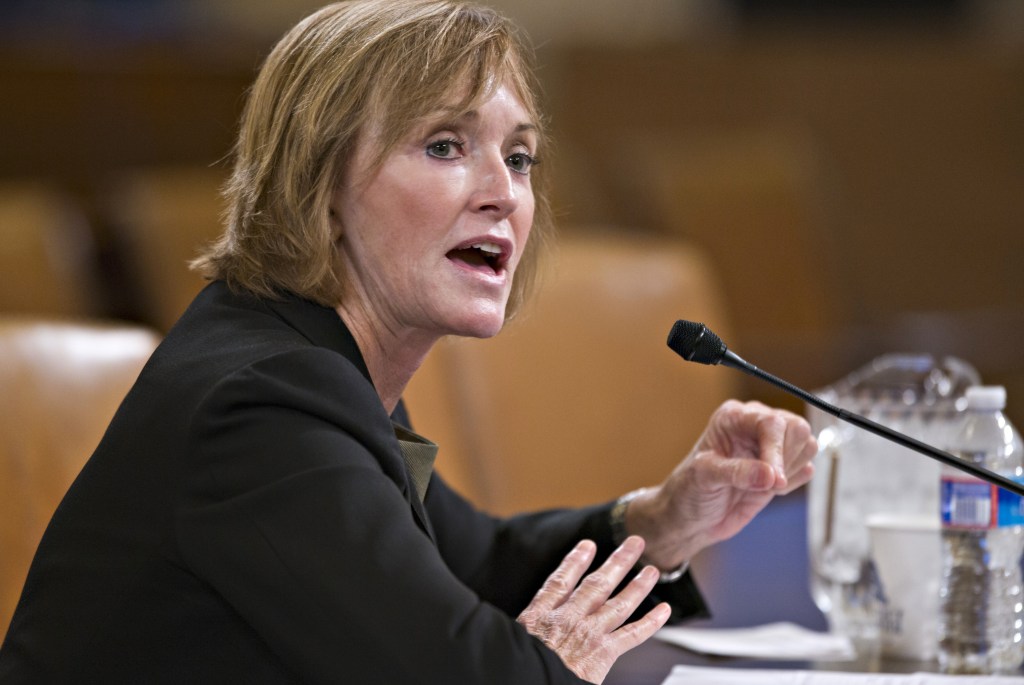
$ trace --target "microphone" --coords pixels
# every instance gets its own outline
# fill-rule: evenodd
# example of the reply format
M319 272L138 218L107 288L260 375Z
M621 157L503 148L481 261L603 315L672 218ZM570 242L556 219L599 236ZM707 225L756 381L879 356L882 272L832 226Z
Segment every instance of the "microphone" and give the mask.
M968 473L984 481L1024 497L1024 485L971 462L967 461L856 414L835 406L814 395L770 374L747 362L729 350L722 339L701 323L679 320L673 326L668 337L667 346L686 360L708 365L722 365L732 367L769 383L801 399L807 403L833 416L912 450L919 452L955 469Z

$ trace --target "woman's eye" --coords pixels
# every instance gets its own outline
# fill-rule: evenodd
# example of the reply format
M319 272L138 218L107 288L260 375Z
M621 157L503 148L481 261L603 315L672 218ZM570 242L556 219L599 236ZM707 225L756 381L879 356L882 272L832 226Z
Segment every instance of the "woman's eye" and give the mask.
M431 156L443 159L450 159L455 158L461 155L461 144L459 141L446 139L430 143L427 147L427 154Z
M509 156L506 160L507 165L515 172L523 174L528 174L533 165L536 164L536 160L530 155L525 153L516 153Z

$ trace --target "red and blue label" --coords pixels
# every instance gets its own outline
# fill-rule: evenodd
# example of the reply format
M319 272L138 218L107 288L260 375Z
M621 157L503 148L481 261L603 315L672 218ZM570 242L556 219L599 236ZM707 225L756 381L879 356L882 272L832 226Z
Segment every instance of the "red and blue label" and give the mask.
M941 484L941 508L942 524L944 528L979 529L1024 525L1024 498L978 479L952 476L943 476Z

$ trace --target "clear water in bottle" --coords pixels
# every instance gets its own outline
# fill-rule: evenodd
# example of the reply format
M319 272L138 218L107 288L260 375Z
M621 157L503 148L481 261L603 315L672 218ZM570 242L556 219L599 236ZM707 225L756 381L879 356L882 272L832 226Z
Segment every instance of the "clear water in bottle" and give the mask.
M1024 508L1020 497L951 468L943 467L941 501L943 550L942 588L940 592L939 649L940 666L946 673L969 674L1006 673L1017 670L1024 661L1024 596L1022 592L1021 562L1024 551ZM952 441L949 452L1019 482L1024 475L1024 453L1019 435L1003 414L1006 398L1002 387L980 386L966 390L967 409L959 431Z

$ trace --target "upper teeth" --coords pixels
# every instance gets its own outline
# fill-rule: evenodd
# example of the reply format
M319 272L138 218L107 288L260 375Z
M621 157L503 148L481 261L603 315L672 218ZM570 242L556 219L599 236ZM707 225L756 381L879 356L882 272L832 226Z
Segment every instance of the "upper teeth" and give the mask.
M500 255L502 251L501 247L494 243L490 242L483 242L471 245L472 249L477 249L490 254Z

